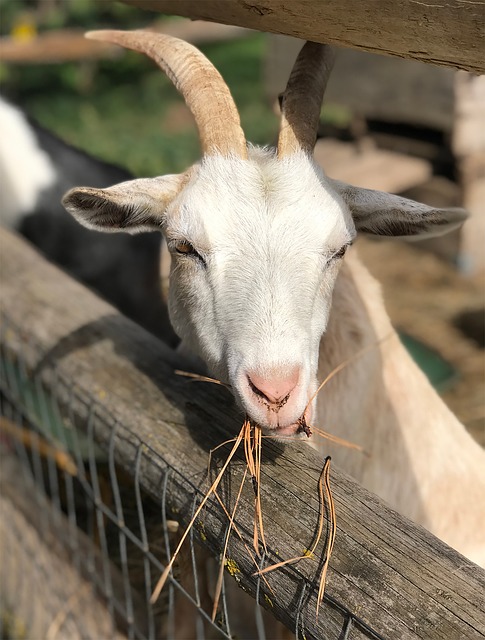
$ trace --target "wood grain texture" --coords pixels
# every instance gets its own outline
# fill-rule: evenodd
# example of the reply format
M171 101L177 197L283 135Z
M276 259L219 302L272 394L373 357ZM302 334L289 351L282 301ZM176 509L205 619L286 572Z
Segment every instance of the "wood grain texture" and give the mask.
M484 1L467 2L460 0L451 0L444 2L437 0L404 0L400 2L389 0L371 0L363 3L358 0L324 1L306 0L123 0L137 7L164 13L246 27L259 30L289 35L318 42L322 42L379 53L429 62L434 64L455 67L480 73L485 72L484 44L485 40Z
M2 283L0 301L3 316L2 346L8 354L22 356L30 368L34 367L47 385L54 385L61 406L69 404L80 421L91 412L96 440L106 449L111 442L117 462L133 474L137 454L141 455L140 472L141 484L155 499L160 500L162 482L168 469L168 510L185 526L189 520L195 494L206 489L208 451L239 432L242 418L228 393L219 387L188 382L172 374L178 358L169 349L48 263L20 239L2 230L0 234ZM422 529L398 515L335 468L331 474L338 521L338 533L327 582L327 599L316 621L314 586L319 574L318 561L308 560L269 575L270 593L262 583L260 601L290 628L294 623L303 584L308 584L301 616L307 638L342 638L343 619L339 606L357 616L352 637L459 640L485 637L485 573ZM319 511L317 487L322 461L304 442L284 447L265 442L262 475L262 500L270 562L298 555L310 547L317 524ZM227 519L213 501L195 525L195 532L215 554L220 552ZM255 594L254 566L244 547L233 537L228 554L240 587ZM252 535L254 497L249 486L239 508L237 522L249 541ZM227 503L234 499L243 465L238 457L220 491ZM366 624L379 635L365 636ZM213 457L219 469L224 455Z
M114 640L127 640L128 636L114 627L111 613L99 590L95 587L90 574L90 562L101 572L103 565L103 559L100 552L82 531L78 530L74 544L72 536L72 524L45 496L27 475L21 464L13 456L1 454L0 459L0 483L2 487L0 499L0 570L2 577L0 584L0 601L3 615L7 610L26 632L18 637L32 638L81 640L85 638L110 638ZM123 603L124 585L120 571L111 564L109 569L113 594ZM146 619L137 616L137 629L146 634ZM138 605L137 611L143 614L143 608ZM9 482L14 477L15 483Z

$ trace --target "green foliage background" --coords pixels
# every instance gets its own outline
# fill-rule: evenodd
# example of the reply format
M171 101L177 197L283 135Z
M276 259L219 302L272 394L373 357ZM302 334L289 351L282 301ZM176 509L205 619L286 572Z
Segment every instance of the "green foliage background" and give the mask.
M106 160L126 167L137 175L147 176L183 170L199 156L197 133L180 97L164 74L149 60L139 54L125 51L119 58L58 64L2 65L0 71L1 93L20 105L43 125L56 132L67 141ZM271 143L276 135L277 121L263 93L261 69L265 48L265 36L260 33L244 39L211 44L200 47L222 74L231 89L241 114L242 123L249 141L261 144ZM39 33L49 29L78 28L85 30L108 27L137 28L150 24L161 15L138 10L122 3L93 0L52 0L50 9L46 8L46 0L4 0L2 7L1 33L6 36L23 24L33 23Z

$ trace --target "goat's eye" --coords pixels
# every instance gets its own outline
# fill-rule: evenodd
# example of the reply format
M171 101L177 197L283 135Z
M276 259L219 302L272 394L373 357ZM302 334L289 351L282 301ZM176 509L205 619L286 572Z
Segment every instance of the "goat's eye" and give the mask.
M173 245L176 252L181 255L189 256L195 258L199 260L205 264L203 257L199 254L191 243L187 241L183 240L182 241L178 241Z
M193 245L186 241L178 241L174 246L175 249L177 253L185 255L199 255L193 246Z
M347 250L348 246L349 245L343 245L332 257L336 259L342 258L345 254Z

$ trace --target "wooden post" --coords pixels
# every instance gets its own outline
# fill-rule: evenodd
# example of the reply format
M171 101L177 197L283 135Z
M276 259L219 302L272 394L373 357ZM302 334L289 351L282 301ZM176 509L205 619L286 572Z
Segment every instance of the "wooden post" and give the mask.
M465 273L485 273L485 84L485 76L476 76L459 71L455 78L455 120L452 141L453 150L456 157L463 194L463 205L470 213L470 218L464 226L462 232L461 265Z

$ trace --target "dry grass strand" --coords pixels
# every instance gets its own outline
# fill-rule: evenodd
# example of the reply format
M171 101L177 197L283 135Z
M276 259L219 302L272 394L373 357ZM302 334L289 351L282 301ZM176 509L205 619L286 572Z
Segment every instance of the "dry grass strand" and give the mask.
M161 576L158 581L150 599L150 603L154 604L158 598L168 577L177 556L196 519L209 498L216 490L222 478L244 435L244 428L242 428L227 459L219 473L204 497L194 514L179 542L179 543L175 551Z
M193 381L205 382L214 384L222 386L231 390L232 386L217 379L202 375L181 370L174 370L174 374L191 379Z
M349 448L354 449L368 455L362 446L347 440L325 431L312 425L311 428L316 435L323 438L328 440L336 444Z
M239 502L246 479L248 471L247 467L243 475L234 506L233 510L230 516L228 529L225 537L223 549L221 556L221 561L217 580L215 589L212 616L212 620L214 623L219 603L220 595L222 590L223 576L228 545L231 531L233 527L235 516Z
M306 411L324 386L338 373L350 364L384 342L394 335L394 332L390 332L382 338L364 347L341 363L330 372L319 386L308 402L305 411Z
M41 456L45 458L50 458L54 460L57 466L65 472L72 476L78 476L78 467L69 453L50 443L39 434L34 431L20 427L4 416L0 416L0 430L17 440L30 449L36 449Z
M328 567L333 550L336 536L336 512L330 485L330 457L327 457L325 463L323 474L323 483L327 500L330 530L326 546L326 555L320 578L319 589L317 597L316 617L318 620L319 609L324 597Z

